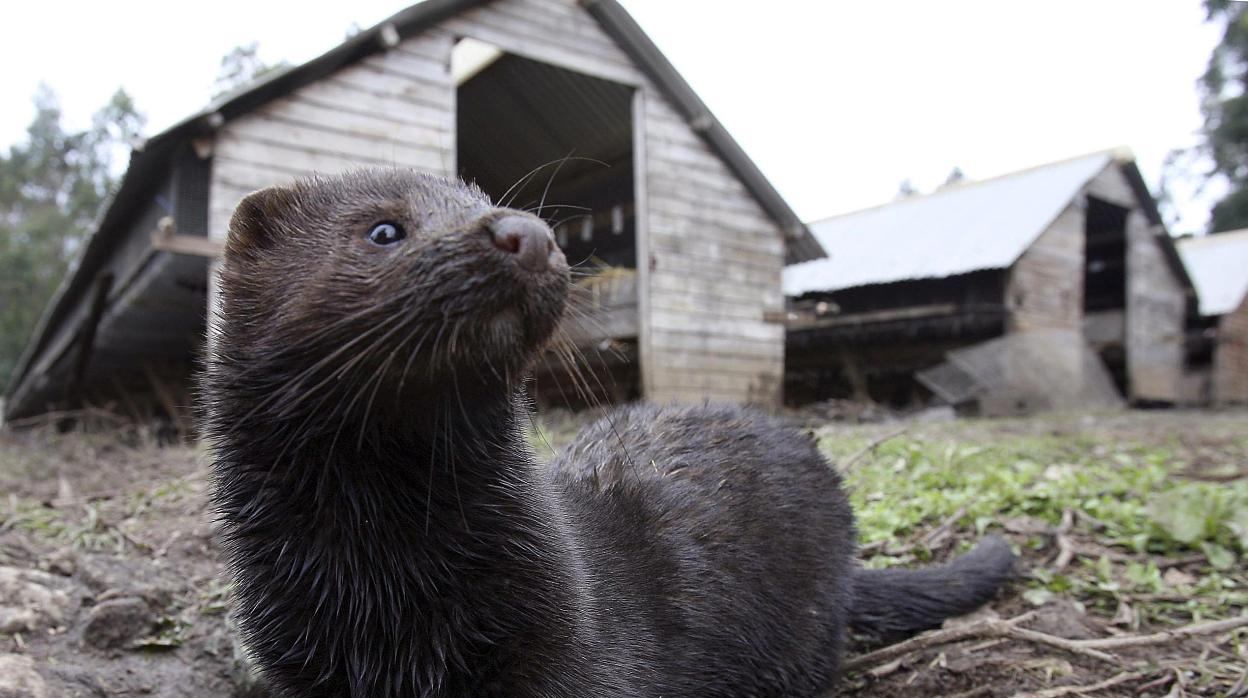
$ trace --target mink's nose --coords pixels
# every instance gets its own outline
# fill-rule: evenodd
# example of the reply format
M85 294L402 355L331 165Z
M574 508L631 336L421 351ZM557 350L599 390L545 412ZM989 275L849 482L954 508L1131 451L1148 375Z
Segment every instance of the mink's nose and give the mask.
M520 266L531 272L540 272L552 267L552 258L557 250L553 234L545 223L531 216L523 215L507 215L488 223L493 244L499 249L515 255L515 259Z

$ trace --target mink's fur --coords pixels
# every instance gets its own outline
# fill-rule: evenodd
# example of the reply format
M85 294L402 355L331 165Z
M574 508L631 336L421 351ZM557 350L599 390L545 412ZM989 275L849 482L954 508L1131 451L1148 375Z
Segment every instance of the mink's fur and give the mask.
M523 432L529 417L521 380L563 315L569 273L561 256L540 272L524 268L490 240L491 221L525 214L498 208L471 185L399 170L370 170L258 191L239 204L231 223L201 396L214 451L214 502L222 520L243 640L273 690L287 696L511 696L515 697L808 696L832 687L849 626L888 640L927 628L989 600L1008 574L1014 556L996 539L948 565L916 571L858 571L853 518L839 478L804 434L756 411L728 406L626 408L589 427L549 465L538 462ZM380 221L400 225L408 238L383 248L368 241L368 230Z

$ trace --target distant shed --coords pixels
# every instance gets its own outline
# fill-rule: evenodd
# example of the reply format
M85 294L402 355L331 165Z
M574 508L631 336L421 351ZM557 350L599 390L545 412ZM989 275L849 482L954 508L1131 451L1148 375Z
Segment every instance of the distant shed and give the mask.
M1179 240L1180 253L1199 295L1199 324L1195 368L1204 379L1204 389L1209 399L1216 404L1248 404L1248 229Z
M1037 330L1063 331L1085 339L1104 362L1122 394L1135 402L1176 402L1184 400L1185 323L1194 298L1191 285L1140 174L1128 153L1102 152L985 180L949 186L935 192L810 224L829 257L788 267L783 278L789 306L786 397L794 402L850 395L908 404L925 395L914 376L941 363L948 352L1003 335Z
M823 256L808 230L632 19L614 0L427 0L352 38L322 56L228 96L155 137L133 153L129 170L75 267L44 314L7 391L6 417L13 418L86 402L142 413L155 404L172 413L187 403L184 387L205 333L205 311L212 281L209 269L236 203L251 190L304 175L371 165L394 165L476 181L496 200L521 181L514 203L529 207L544 197L567 256L610 271L582 290L599 322L572 328L614 399L779 403L781 392L784 332L783 265ZM538 392L573 391L556 367L546 367L538 381Z

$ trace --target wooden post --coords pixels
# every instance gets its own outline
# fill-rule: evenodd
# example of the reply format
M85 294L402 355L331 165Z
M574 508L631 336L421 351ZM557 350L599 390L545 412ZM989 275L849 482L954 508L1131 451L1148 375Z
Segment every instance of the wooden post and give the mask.
M646 152L646 96L644 90L639 88L634 93L632 104L635 243L636 247L638 340L639 380L642 398L649 399L654 395L652 352L650 326L651 322L650 301L651 258L649 235L648 183L649 179Z
M90 309L87 321L81 330L79 350L76 357L72 383L71 394L76 401L83 398L87 371L93 349L96 331L104 310L109 292L113 284L113 273L103 273L96 277L92 293Z

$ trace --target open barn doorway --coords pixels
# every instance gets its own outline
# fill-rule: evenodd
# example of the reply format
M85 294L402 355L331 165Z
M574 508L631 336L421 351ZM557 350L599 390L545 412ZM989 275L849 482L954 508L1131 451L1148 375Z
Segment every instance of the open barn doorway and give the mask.
M1089 343L1100 356L1121 396L1130 396L1126 333L1127 286L1127 245L1126 224L1129 211L1125 208L1089 195L1086 208L1083 287L1084 334Z
M581 358L579 370L568 371L569 357L554 351L536 373L535 397L540 404L574 407L639 398L636 193L633 138L633 88L502 51L494 46L471 39L460 39L452 53L452 72L457 85L457 168L460 177L481 187L497 203L532 211L549 222L574 272L573 314L563 331Z

